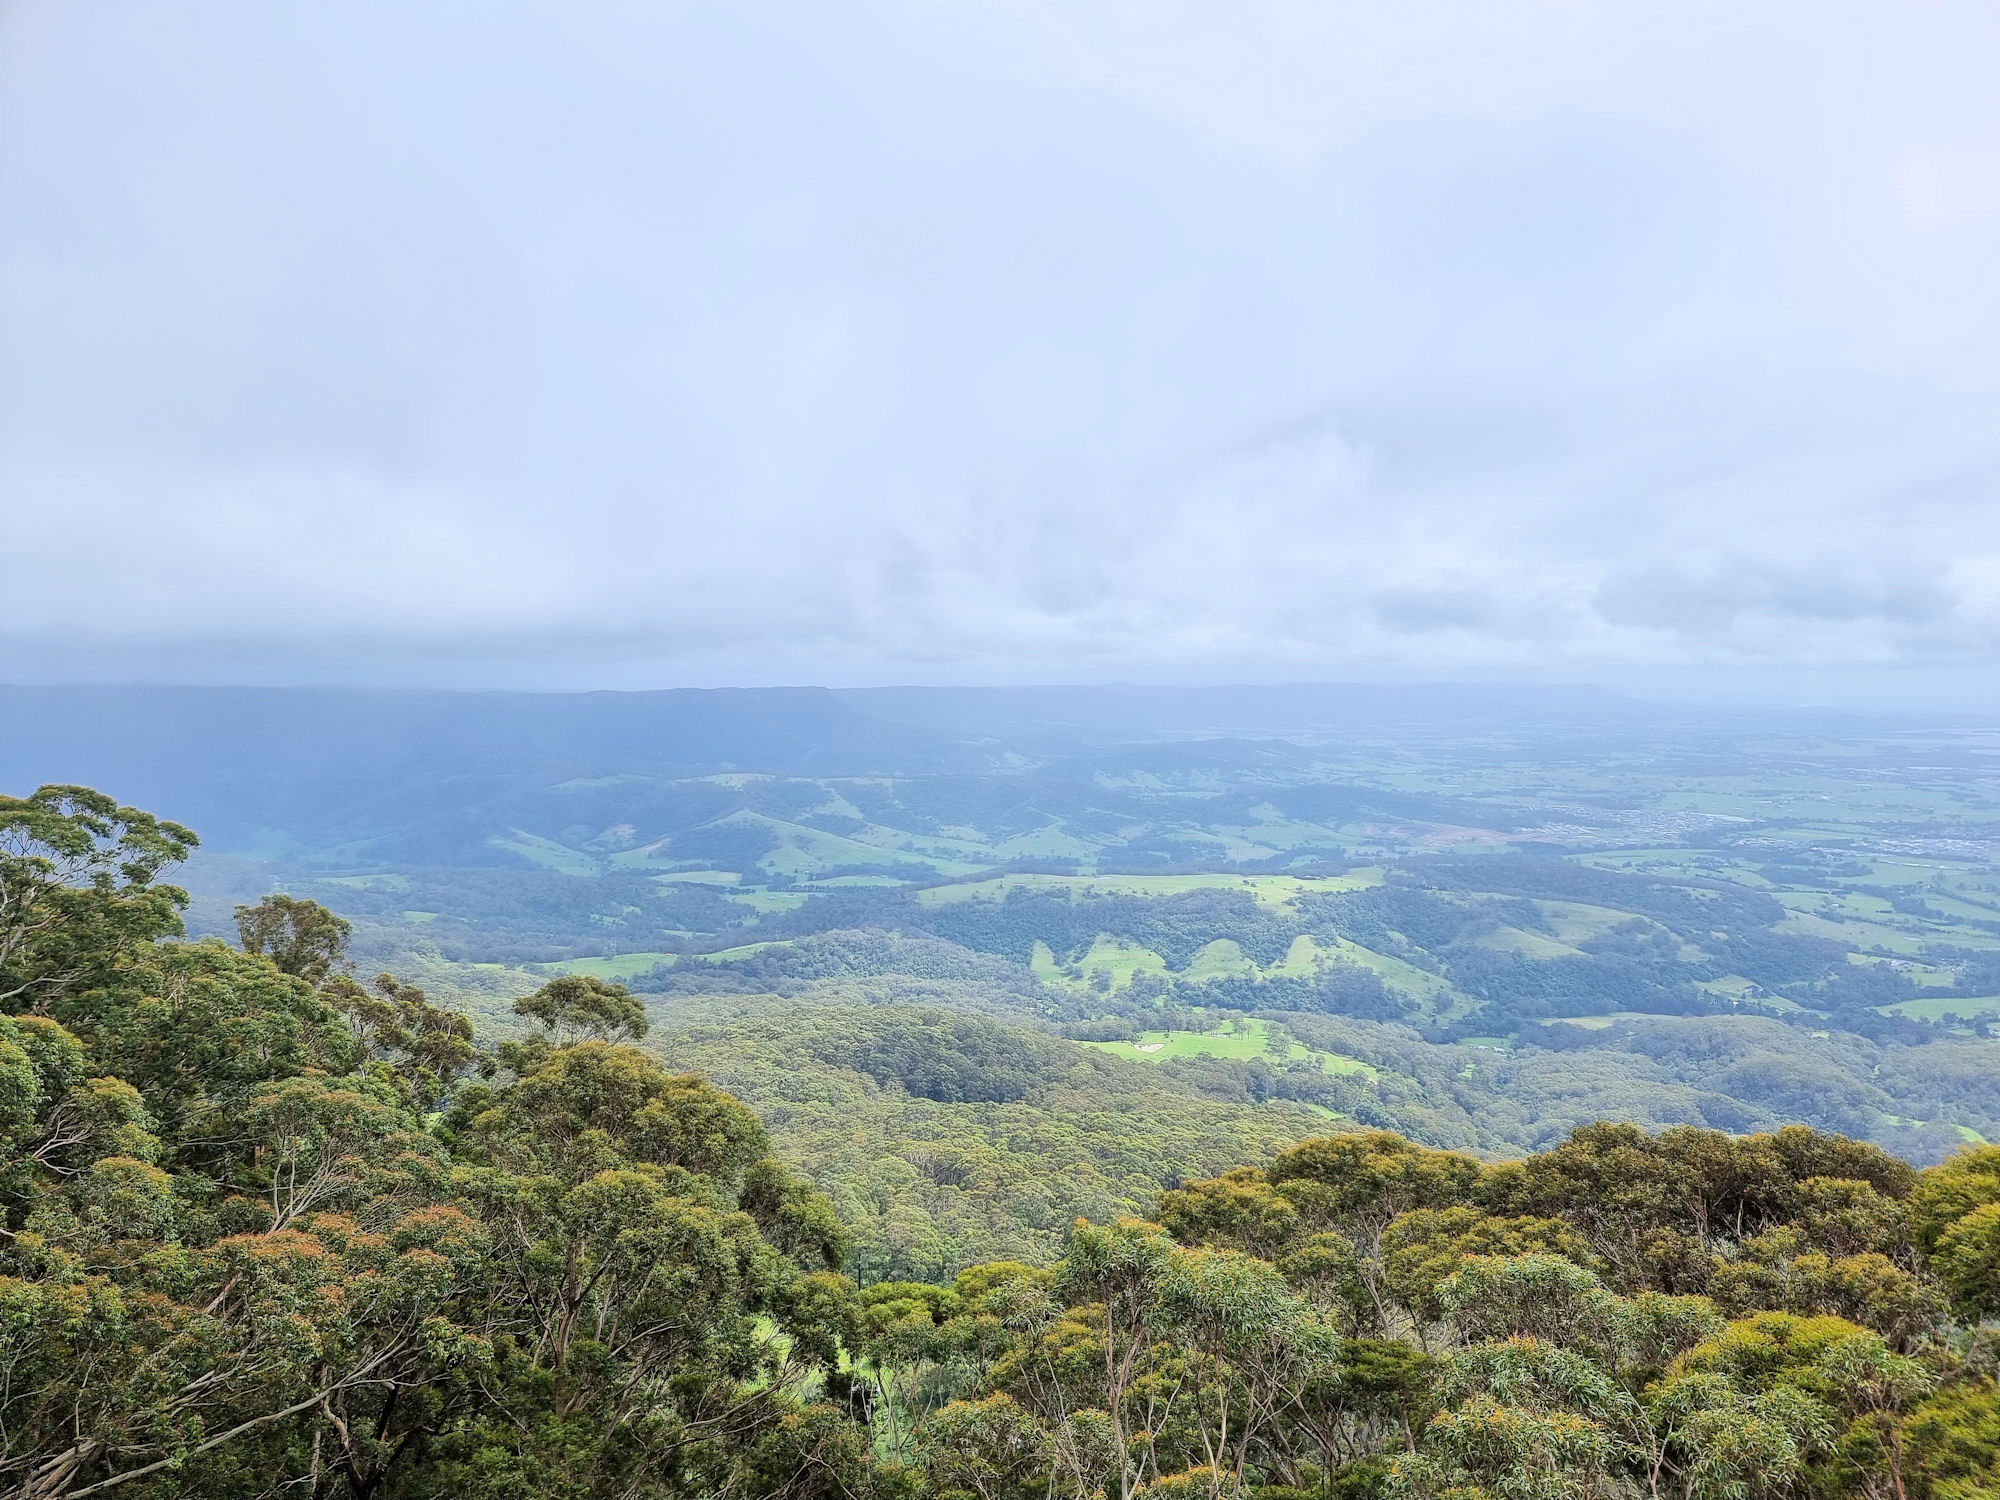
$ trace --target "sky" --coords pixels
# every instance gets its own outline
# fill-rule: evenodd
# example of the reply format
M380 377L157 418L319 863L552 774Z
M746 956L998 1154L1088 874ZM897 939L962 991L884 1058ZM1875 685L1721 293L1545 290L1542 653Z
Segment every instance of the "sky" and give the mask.
M1561 679L1749 697L1774 691L2000 700L2000 5L1840 3L1047 0L388 4L0 1L0 680L398 683L586 687L799 683Z

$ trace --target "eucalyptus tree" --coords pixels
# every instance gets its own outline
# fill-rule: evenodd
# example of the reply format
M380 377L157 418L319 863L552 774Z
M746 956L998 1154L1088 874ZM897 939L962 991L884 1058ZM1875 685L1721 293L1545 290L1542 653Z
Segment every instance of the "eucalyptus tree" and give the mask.
M26 798L0 795L0 1009L48 1014L73 995L103 983L121 958L162 938L180 935L187 894L180 888L158 882L161 873L186 859L199 842L190 830L115 801L107 795L79 785L45 785Z

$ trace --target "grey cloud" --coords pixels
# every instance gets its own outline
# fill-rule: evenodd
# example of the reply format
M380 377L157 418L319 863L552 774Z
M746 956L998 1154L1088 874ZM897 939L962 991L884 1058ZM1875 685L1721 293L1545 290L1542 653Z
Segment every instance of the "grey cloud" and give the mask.
M1499 624L1500 612L1492 598L1471 592L1430 589L1426 590L1388 590L1373 600L1374 613L1389 630L1416 633L1454 630L1490 630Z
M1747 614L1841 624L1876 621L1893 626L1930 626L1950 617L1961 601L1941 569L1922 573L1848 563L1818 568L1751 560L1734 560L1704 571L1688 564L1646 565L1607 578L1597 591L1596 607L1613 624L1701 634L1725 631Z
M311 676L542 682L1081 678L1993 661L2000 618L2000 113L1983 64L2000 46L2000 10L1951 2L1903 12L1804 3L1338 7L1284 0L1217 9L1060 4L594 8L508 0L478 9L26 0L0 11L0 519L12 550L0 676Z

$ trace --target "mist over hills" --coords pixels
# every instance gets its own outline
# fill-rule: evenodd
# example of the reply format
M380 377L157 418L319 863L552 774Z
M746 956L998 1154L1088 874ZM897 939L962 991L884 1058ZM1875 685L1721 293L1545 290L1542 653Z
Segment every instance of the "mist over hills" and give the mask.
M462 841L446 826L507 813L524 788L569 785L619 774L671 779L730 773L776 776L983 776L1100 754L1109 747L1230 738L1328 743L1399 736L1618 735L1689 725L1709 733L1745 726L1743 713L1650 703L1593 687L1465 685L1306 684L1279 686L1147 687L678 689L653 692L527 693L370 689L0 685L0 785L24 788L57 780L119 788L119 796L201 829L208 849L292 855L427 828L448 844ZM1851 716L1793 714L1791 724L1849 721ZM1170 765L1175 752L1134 753L1137 760ZM1227 758L1225 746L1210 743L1205 756Z
M129 687L0 687L0 782L25 787L52 780L120 788L119 796L200 828L210 848L280 852L439 823L453 811L470 813L524 782L545 785L626 771L675 777L733 770L829 774L982 769L988 758L930 730L893 723L855 708L825 689L687 690L647 693L529 694L403 690Z
M0 689L0 784L23 787L64 780L120 789L119 796L201 829L210 849L277 854L339 846L394 830L405 838L424 828L451 844L453 820L505 814L520 791L624 774L670 779L732 772L768 775L976 775L1102 744L1193 734L1288 732L1572 716L1586 704L1615 715L1645 708L1605 693L1360 687L1177 689L711 689L563 694L343 689L9 686Z
M1687 712L1586 685L1301 683L1297 684L1170 687L1121 684L1006 688L886 688L847 690L840 696L889 720L991 737L1070 737L1108 743L1160 735L1324 735L1395 728L1430 731L1519 724L1633 724L1688 717Z

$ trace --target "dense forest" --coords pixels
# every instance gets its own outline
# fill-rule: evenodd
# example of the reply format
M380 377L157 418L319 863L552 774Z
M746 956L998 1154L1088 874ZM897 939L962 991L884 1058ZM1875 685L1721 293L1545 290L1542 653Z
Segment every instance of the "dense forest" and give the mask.
M189 831L75 786L0 800L0 1479L9 1494L134 1496L1978 1496L2000 1487L2000 1147L1970 1147L1920 1172L1876 1146L1796 1125L1744 1136L1691 1128L1578 1128L1553 1149L1513 1161L1421 1146L1379 1129L1239 1139L1260 1162L1169 1181L1142 1203L1112 1174L972 1264L855 1258L833 1195L775 1153L746 1103L650 1050L645 1008L622 985L566 974L523 997L504 1041L388 974L363 982L346 960L349 925L325 906L281 894L244 905L234 942L184 940L185 894L162 877L194 848ZM1058 1074L1086 1135L1088 1096L1117 1098L1123 1068L979 1017L884 1007L772 1021L770 1049L941 1108L1019 1109ZM964 1140L931 1143L932 1180L941 1187L993 1170ZM1018 1160L1091 1158L1076 1144L1018 1142ZM1141 1138L1133 1168L1165 1174L1173 1142ZM1196 1088L1166 1123L1214 1108Z

